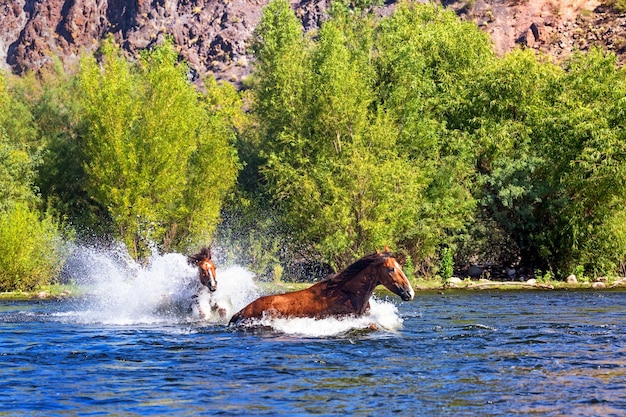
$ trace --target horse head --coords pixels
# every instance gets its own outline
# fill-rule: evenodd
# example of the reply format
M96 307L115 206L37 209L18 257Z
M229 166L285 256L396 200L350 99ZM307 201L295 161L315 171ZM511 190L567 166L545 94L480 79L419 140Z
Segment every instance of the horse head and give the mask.
M201 283L207 287L212 293L217 289L216 268L211 258L211 252L209 247L203 247L198 254L188 257L188 262L193 265L198 267L199 277Z
M414 289L404 273L398 260L391 255L385 247L385 252L378 254L385 260L377 267L378 278L378 282L397 295L404 301L411 301L414 297Z

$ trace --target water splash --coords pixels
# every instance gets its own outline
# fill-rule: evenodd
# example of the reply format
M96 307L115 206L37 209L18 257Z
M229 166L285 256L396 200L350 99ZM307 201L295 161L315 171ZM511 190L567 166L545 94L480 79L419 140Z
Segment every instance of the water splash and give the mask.
M64 321L113 325L174 325L184 323L203 323L225 325L233 314L261 295L251 272L240 266L217 267L218 288L213 294L199 284L197 268L188 264L186 255L177 253L152 255L145 266L134 261L122 246L104 250L90 247L77 247L67 265L65 275L86 290L86 295L72 311L57 314ZM356 330L370 329L373 325L380 330L393 331L401 327L403 322L394 303L371 298L370 303L370 313L361 317L316 319L306 318L280 319L264 319L256 324L287 335L310 337L325 337L341 335Z
M392 303L371 298L370 303L370 313L360 317L330 318L321 319L305 318L292 318L288 319L278 318L265 318L251 323L252 326L260 326L274 330L288 335L308 337L328 337L344 335L356 330L375 329L386 331L394 331L398 329L402 326L403 320L399 317L397 307Z
M120 247L104 250L87 247L78 247L74 253L64 273L86 290L86 295L77 311L66 313L81 322L120 325L145 324L168 324L203 321L217 323L226 323L234 313L258 296L258 291L251 272L239 266L234 266L223 268L217 267L218 289L212 294L199 283L197 269L188 264L186 255L174 253L160 255L153 254L145 266L138 264Z

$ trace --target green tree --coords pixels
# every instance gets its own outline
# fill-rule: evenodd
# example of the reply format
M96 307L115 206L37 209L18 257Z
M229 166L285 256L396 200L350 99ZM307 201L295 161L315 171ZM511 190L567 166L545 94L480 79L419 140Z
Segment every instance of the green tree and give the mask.
M39 202L33 184L38 153L32 156L28 151L31 145L37 140L36 131L32 123L32 116L25 102L15 98L13 92L9 91L7 80L0 73L0 106L3 110L0 120L0 291L33 290L38 286L51 283L58 275L64 260L64 246L61 241L58 224L48 215L41 215L37 209Z
M0 114L0 211L6 210L16 202L26 202L30 204L35 204L35 195L32 188L32 182L34 177L37 154L31 154L31 148L29 144L35 140L34 130L32 124L32 116L28 109L22 102L18 101L10 90L6 79L0 72L0 106L3 110Z
M166 251L199 238L207 239L215 228L221 203L226 192L233 184L236 177L237 159L230 146L233 132L217 121L221 112L215 109L215 104L205 103L187 79L187 66L177 60L177 54L170 42L144 53L136 66L130 65L110 39L102 47L102 71L94 58L85 58L82 64L79 83L88 126L84 141L85 169L88 179L86 187L91 197L109 212L118 234L135 258L146 256L150 245L154 244Z
M85 189L86 176L83 165L84 158L80 144L84 129L77 79L74 73L65 70L59 62L51 68L40 70L37 74L27 73L14 82L18 93L26 102L32 114L33 124L37 131L37 140L40 145L39 160L34 181L41 198L41 206L61 221L70 223L79 231L79 235L105 234L109 232L110 222L102 220L107 218L107 212L89 197Z
M424 186L424 191L415 195L413 204L419 209L410 222L406 223L407 230L403 234L403 244L418 262L428 261L437 254L437 249L442 242L452 245L459 237L472 217L475 201L470 192L473 178L475 151L470 137L463 131L456 129L459 121L458 110L470 83L478 69L495 58L487 37L473 24L462 21L453 13L433 4L426 5L401 3L394 14L381 22L377 45L378 97L394 120L398 135L398 149L411 163L411 169L420 172Z
M565 70L541 59L531 51L515 51L500 59L491 61L478 72L455 116L459 127L470 134L477 145L478 190L483 206L497 225L512 238L525 265L565 276L579 266L596 274L615 274L624 258L624 230L622 226L624 190L624 148L623 125L625 83L623 70L618 69L612 56L604 56L598 51L576 55L566 63Z
M254 53L257 59L255 106L259 126L263 126L260 143L266 161L261 168L269 194L280 208L283 220L297 244L307 245L335 267L342 267L365 252L387 244L393 246L401 242L418 211L425 184L422 174L397 147L398 129L385 108L379 105L376 92L377 77L374 42L376 35L377 19L366 13L351 13L339 4L333 4L332 19L323 25L316 43L307 43L288 4L279 0L266 7L263 21L256 33ZM298 45L279 49L275 45ZM290 58L295 52L301 59L295 60Z
M478 186L477 196L491 219L495 220L496 227L504 231L516 245L516 251L503 250L502 258L489 260L504 263L515 263L518 255L528 267L548 268L546 253L548 249L543 242L547 224L551 223L549 206L556 203L554 192L547 177L550 164L546 157L544 136L542 131L546 117L545 110L550 108L561 71L554 65L540 62L531 50L510 52L505 57L491 61L477 73L470 85L465 107L460 110L466 121L459 126L472 134L477 151Z
M237 128L246 123L240 96L232 85L227 83L220 85L211 77L205 80L206 93L201 96L199 104L204 114L200 128L202 132L196 139L196 148L189 158L186 177L188 181L184 194L185 218L188 223L184 226L187 231L183 241L188 245L211 241L216 228L221 220L220 213L224 200L228 198L236 182L240 164L235 148Z
M626 230L624 201L626 197L626 138L625 134L626 94L626 70L617 66L615 55L604 55L600 50L593 50L586 54L576 54L567 62L561 82L562 91L553 107L546 128L547 153L551 159L551 181L559 184L559 195L561 203L555 207L554 217L558 219L558 229L551 238L559 244L554 249L559 270L564 275L570 273L578 264L591 274L617 274L626 257L626 242L624 238Z
M0 125L0 211L5 211L9 208L16 202L30 202L32 205L36 200L32 187L32 180L34 176L34 164L27 152L12 144L3 126Z

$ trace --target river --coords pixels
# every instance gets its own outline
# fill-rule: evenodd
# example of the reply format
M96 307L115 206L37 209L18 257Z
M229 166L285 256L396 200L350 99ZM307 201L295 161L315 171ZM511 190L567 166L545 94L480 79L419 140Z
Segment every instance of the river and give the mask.
M90 292L84 296L58 301L0 301L0 416L190 415L345 415L480 416L625 416L626 406L626 291L476 291L419 292L411 303L380 295L373 301L371 315L361 319L337 320L275 320L258 329L228 327L224 318L199 316L197 310L162 308L163 299L184 293L182 282L193 278L195 271L187 266L182 255L161 256L148 267L130 269L107 263L107 256L95 263L98 273L88 271ZM241 267L218 268L218 292L233 312L260 294L250 273ZM379 330L369 330L370 323L376 323Z

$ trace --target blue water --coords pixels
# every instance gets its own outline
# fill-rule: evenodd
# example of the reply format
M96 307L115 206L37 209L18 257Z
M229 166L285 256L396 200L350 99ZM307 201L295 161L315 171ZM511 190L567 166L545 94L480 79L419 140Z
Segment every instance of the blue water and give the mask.
M174 316L155 315L150 321L142 314L124 318L120 324L111 324L111 313L102 322L94 318L94 301L78 300L0 303L0 416L35 415L48 416L147 415L414 415L437 416L626 416L626 292L477 292L461 291L442 294L418 292L413 302L398 302L397 297L378 301L379 316L371 321L392 323L373 332L361 322L352 322L342 328L334 321L321 322L317 331L311 322L287 322L260 330L228 328L224 323L192 319L180 313Z

